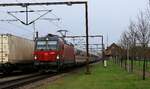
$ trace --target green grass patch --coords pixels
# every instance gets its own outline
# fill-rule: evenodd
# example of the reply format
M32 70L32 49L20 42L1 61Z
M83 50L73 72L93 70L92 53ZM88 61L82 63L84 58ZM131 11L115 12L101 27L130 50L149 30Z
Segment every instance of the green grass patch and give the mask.
M130 74L126 72L118 66L114 64L111 63L113 62L108 62L108 67L106 68L103 67L102 63L96 64L91 66L92 73L90 75L86 75L84 71L86 70L82 69L79 71L71 73L70 74L47 85L41 87L40 89L150 89L150 79L148 79L144 81L138 76L134 74Z
M133 62L135 63L133 63L134 69L139 70L141 70L142 72L143 68L143 62L145 62L141 60L141 61L134 60ZM147 61L146 64L146 71L149 72L150 72L150 61ZM131 60L127 63L130 65L131 65Z

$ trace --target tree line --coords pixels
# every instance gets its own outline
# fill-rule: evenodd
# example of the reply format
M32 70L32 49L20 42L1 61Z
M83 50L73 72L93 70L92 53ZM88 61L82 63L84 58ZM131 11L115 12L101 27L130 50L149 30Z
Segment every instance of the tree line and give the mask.
M135 60L144 61L142 62L143 64L143 78L145 81L145 72L148 60L149 62L150 60L150 7L148 7L145 11L141 11L138 15L135 21L131 20L130 21L129 25L127 30L123 32L119 41L119 44L124 51L121 51L120 56L121 63L123 59L124 59L128 60L127 59L131 62L130 65L130 71L133 72L133 64ZM127 60L126 62L125 61L127 67Z

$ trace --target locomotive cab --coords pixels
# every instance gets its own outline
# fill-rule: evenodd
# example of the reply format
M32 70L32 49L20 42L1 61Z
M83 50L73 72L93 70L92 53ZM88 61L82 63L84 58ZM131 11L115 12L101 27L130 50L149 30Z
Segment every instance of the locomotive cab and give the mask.
M74 47L70 45L64 43L66 42L61 38L55 35L51 35L50 37L49 35L45 37L40 37L36 39L35 44L35 48L34 57L35 65L43 69L59 68L63 68L61 67L68 64L73 64L75 62L74 51Z
M40 41L37 41L36 46L34 59L36 60L43 61L48 61L52 62L56 60L54 59L59 59L59 48L60 50L58 43L57 45L58 41L57 40L51 41L47 40L49 41L38 40Z

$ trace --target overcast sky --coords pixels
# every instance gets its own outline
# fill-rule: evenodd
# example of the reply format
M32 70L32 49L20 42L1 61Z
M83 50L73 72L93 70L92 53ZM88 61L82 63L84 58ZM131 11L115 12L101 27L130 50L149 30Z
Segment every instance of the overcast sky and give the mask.
M90 35L104 35L105 41L106 44L107 33L108 34L109 44L113 42L117 42L120 38L121 33L125 30L126 30L130 19L135 20L139 11L141 11L145 9L148 5L148 0L90 0L88 1L89 7L89 25ZM34 6L28 8L30 9L39 10L43 9L47 9L51 10L52 8L52 12L51 12L44 17L47 18L45 17L54 18L61 18L61 21L52 21L54 22L40 20L35 23L36 29L37 30L39 31L40 35L44 35L48 33L52 33L56 34L56 30L64 29L68 30L70 35L85 35L85 27L84 6L80 5L76 5L68 6L64 5L66 6ZM32 38L33 27L32 25L28 26L23 25L18 22L9 22L11 23L5 22L0 22L0 33L9 33L13 34L30 38ZM5 7L1 8L0 9L0 19L15 19L6 13L8 11L12 11L25 10L25 8L19 7ZM17 2L32 2L51 1L56 1L54 0L0 0L0 3ZM31 21L37 18L37 17L46 12L42 12L40 13L30 13L30 21ZM24 21L25 16L23 12L22 14L13 14L22 20ZM56 0L59 1L64 1L62 0Z

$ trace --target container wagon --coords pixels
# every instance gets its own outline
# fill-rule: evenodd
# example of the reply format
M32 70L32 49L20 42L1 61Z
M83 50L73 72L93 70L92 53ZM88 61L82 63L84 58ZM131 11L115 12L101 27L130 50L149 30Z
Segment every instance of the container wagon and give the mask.
M14 71L15 70L26 70L26 68L28 68L32 66L33 68L33 54L32 54L34 51L34 41L20 37L9 34L0 34L0 72L5 73L9 73Z

